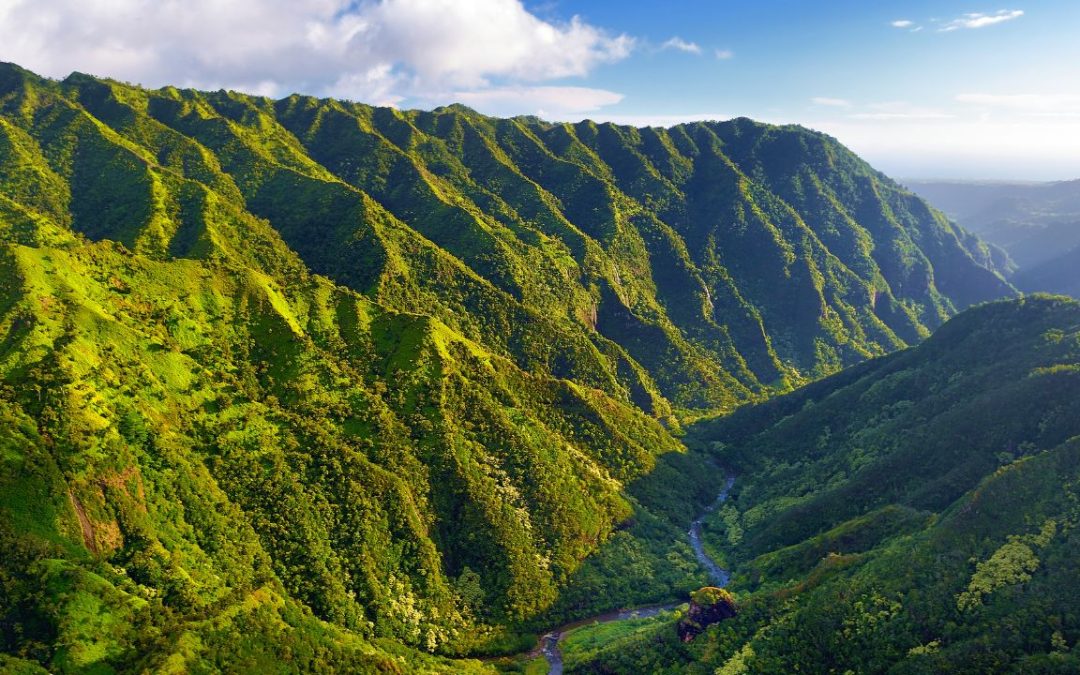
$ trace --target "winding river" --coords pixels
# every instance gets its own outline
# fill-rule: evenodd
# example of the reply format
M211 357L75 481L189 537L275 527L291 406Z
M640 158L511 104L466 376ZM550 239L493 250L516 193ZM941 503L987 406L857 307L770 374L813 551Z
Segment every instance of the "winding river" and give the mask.
M729 476L724 487L716 499L692 524L688 532L690 543L697 561L707 572L710 580L716 587L725 587L730 580L730 572L720 567L705 551L702 538L702 531L704 520L712 513L726 500L735 480L734 476Z
M548 662L550 675L563 675L563 661L559 643L565 634L575 628L586 625L640 618L648 618L678 607L681 603L670 603L615 611L583 619L560 626L545 633L541 638L540 646L532 654L542 654ZM734 476L730 476L715 501L692 523L688 533L690 543L696 559L706 571L712 584L721 587L726 586L730 579L730 573L721 567L705 552L702 540L703 521L726 500L735 480Z

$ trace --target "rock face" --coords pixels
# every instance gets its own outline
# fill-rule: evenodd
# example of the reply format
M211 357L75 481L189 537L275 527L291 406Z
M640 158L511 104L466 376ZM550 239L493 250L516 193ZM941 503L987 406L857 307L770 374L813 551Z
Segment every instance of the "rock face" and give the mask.
M677 633L682 642L691 642L709 626L737 615L737 608L733 596L727 591L721 588L713 587L705 587L691 594L691 601L688 613L677 625Z

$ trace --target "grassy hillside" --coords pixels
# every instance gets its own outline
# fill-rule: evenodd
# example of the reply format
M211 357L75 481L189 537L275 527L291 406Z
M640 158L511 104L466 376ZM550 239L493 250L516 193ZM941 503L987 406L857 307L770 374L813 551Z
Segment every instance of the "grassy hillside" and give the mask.
M740 599L740 617L715 627L688 647L677 641L672 623L652 623L591 656L581 671L638 672L646 664L662 664L661 672L781 673L786 672L1075 672L1080 665L1074 653L1080 634L1080 602L1072 591L1078 579L1080 499L1080 304L1063 298L1038 296L974 308L950 321L919 347L867 363L774 401L693 427L689 440L740 474L734 492L707 530L735 572L732 588Z
M56 671L369 670L396 672L483 669L483 664L443 658L521 646L523 632L551 619L676 594L702 581L688 546L671 543L716 488L703 455L688 455L679 439L685 417L735 407L918 340L961 306L1009 293L984 246L830 139L800 128L763 126L746 120L655 129L487 118L460 107L413 113L296 96L277 101L225 92L153 91L76 74L59 83L0 64L0 542L9 553L0 565L0 653Z

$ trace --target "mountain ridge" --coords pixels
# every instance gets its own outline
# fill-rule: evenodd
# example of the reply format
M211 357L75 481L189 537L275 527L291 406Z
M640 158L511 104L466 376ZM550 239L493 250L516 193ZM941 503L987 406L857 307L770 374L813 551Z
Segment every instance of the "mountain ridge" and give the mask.
M593 123L528 125L467 114L461 106L444 108L448 113L397 111L294 96L275 101L223 92L201 93L168 88L149 93L75 73L58 84L83 108L114 124L121 143L156 138L162 152L187 154L173 170L208 177L256 217L265 218L312 269L365 292L399 293L400 282L387 289L388 272L400 273L402 260L388 251L430 242L515 302L501 312L541 311L591 342L612 336L634 362L649 358L638 342L647 334L665 343L678 372L648 366L654 382L639 383L681 407L728 406L758 390L822 368L826 371L918 339L955 308L1010 292L1006 284L987 276L968 289L948 276L958 264L973 280L990 257L917 200L906 204L898 188L824 136L792 127L784 131L745 120L644 130ZM489 290L468 289L475 279L452 281L466 300L441 314L460 330L477 336L475 303L507 305ZM693 187L706 180L710 194L726 182L726 198L743 202L728 216ZM418 306L402 308L431 312L452 294L441 287ZM308 215L287 211L279 199L318 199ZM207 148L221 155L223 172L195 165ZM800 204L826 223L809 228L791 204ZM738 225L736 231L700 227L719 216ZM740 269L739 246L749 246L754 272ZM859 243L832 253L822 238ZM790 279L791 291L778 296L773 278ZM813 156L825 156L820 176L807 169ZM803 175L781 174L783 156ZM795 135L794 150L769 135ZM837 195L867 205L841 208ZM941 243L957 258L944 265ZM876 230L869 232L854 224L853 214ZM874 191L887 192L892 204L881 204ZM542 279L529 280L529 267L542 271ZM376 225L381 222L395 225L395 236ZM352 231L326 232L326 222ZM865 287L865 297L851 297L855 286ZM660 218L641 209L656 203ZM194 237L198 224L177 231ZM528 321L520 316L507 322L512 328ZM909 297L895 300L890 284ZM366 237L363 251L351 241ZM89 236L104 236L96 223ZM415 275L405 287L416 293ZM806 325L796 331L789 316ZM942 298L934 282L948 287ZM684 393L693 381L697 396Z

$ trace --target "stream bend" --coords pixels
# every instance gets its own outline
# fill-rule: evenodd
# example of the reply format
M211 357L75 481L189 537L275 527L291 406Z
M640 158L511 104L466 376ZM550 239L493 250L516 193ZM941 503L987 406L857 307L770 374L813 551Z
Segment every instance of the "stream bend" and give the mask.
M596 623L604 623L639 618L648 618L675 608L683 603L671 603L669 604L648 606L635 609L624 609L595 616L573 622L548 631L542 636L539 650L548 662L550 675L563 675L563 662L559 642L568 631L581 626ZM736 478L732 475L727 478L723 488L714 502L693 521L688 531L689 540L696 559L706 571L712 584L718 587L725 587L730 580L730 572L720 567L718 563L705 552L702 536L704 520L726 500Z

